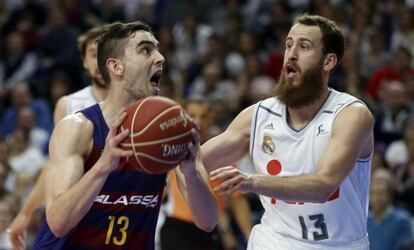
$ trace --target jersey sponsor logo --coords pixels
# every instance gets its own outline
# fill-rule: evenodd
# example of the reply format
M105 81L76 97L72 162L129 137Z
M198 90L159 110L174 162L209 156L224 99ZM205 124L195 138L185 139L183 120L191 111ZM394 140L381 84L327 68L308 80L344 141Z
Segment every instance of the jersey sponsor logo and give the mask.
M265 130L272 130L273 132L274 128L273 122L271 123L267 124L262 128Z
M160 126L161 131L163 131L168 128L173 127L181 123L182 123L184 127L187 125L187 122L189 118L186 114L185 112L181 111L179 115L170 119L167 120L161 123Z
M274 153L275 149L275 145L273 141L272 142L272 137L269 135L265 134L263 138L262 147L263 152L270 155Z
M317 135L315 136L321 136L328 135L329 133L329 131L324 128L324 124L321 124L317 126Z
M159 199L158 194L156 195L126 195L118 196L102 194L97 196L94 201L95 202L107 205L122 205L126 206L131 205L138 205L153 208L157 207Z

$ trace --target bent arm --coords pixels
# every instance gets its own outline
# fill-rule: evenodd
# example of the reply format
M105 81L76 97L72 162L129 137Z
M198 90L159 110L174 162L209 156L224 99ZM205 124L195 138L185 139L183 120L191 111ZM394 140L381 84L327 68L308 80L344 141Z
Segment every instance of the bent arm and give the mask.
M317 164L316 173L310 174L306 174L293 177L283 177L256 175L251 176L248 190L254 192L288 201L315 202L325 202L328 198L338 187L341 183L352 170L359 156L368 156L373 147L373 118L367 107L359 103L354 103L342 111L335 120L332 133L332 139Z
M98 194L104 184L109 172L100 171L99 161L84 175L84 157L89 151L92 135L92 125L81 119L75 116L75 118L70 117L58 123L52 135L50 143L50 159L45 178L46 188L46 217L50 228L57 237L61 237L68 233L71 229L77 225L91 207L95 198Z
M223 133L211 139L202 145L201 149L203 161L203 163L208 173L218 168L230 165L242 158L249 150L250 131L250 127L253 110L253 106L250 106L240 113Z

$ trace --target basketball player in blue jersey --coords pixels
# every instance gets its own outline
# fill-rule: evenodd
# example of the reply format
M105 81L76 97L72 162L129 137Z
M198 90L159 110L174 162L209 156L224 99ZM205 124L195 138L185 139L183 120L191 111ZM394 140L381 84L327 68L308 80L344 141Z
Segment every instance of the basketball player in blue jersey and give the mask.
M253 250L271 249L276 250L342 249L369 250L367 230L368 194L373 146L373 117L366 105L354 97L334 90L328 87L329 77L342 58L345 48L345 40L343 34L334 22L320 16L302 15L296 19L285 40L284 63L280 79L274 90L274 97L261 101L242 111L222 134L210 140L202 146L203 161L213 181L218 180L225 181L214 190L224 193L231 193L236 190L258 193L265 211L260 224L254 226L249 238L248 249ZM257 173L250 175L226 166L238 160L249 151Z
M109 86L108 94L104 101L81 111L58 122L53 132L50 143L50 159L45 178L46 188L46 221L42 226L35 240L34 249L154 249L154 233L163 191L166 183L166 174L152 175L137 171L131 166L121 163L121 158L132 156L133 152L122 150L118 144L128 136L128 130L117 134L117 130L126 116L125 107L137 100L152 95L158 95L164 57L158 52L158 42L147 25L139 21L131 23L114 23L110 25L107 32L98 38L98 66L104 80ZM183 183L186 188L185 196L193 213L197 226L206 231L212 231L217 221L217 205L213 194L206 181L205 171L198 153L199 143L198 131L192 130L194 142L188 144L189 156L180 165Z
M88 86L74 93L60 98L57 103L54 112L54 122L55 124L67 115L72 114L94 104L103 100L106 96L107 90L107 86L99 72L96 55L97 53L97 47L95 42L96 38L105 32L106 25L92 28L78 37L78 47L84 67L91 80L91 84ZM25 233L33 215L44 203L44 177L45 169L41 173L31 193L22 206L19 212L8 228L9 236L14 250L25 249Z

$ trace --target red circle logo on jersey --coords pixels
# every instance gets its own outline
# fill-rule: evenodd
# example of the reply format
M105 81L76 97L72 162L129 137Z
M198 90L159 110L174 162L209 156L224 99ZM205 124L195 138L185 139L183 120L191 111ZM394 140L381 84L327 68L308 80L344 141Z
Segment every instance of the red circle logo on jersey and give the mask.
M271 175L277 175L281 172L282 168L282 167L281 163L277 160L272 160L268 162L267 167L267 172Z

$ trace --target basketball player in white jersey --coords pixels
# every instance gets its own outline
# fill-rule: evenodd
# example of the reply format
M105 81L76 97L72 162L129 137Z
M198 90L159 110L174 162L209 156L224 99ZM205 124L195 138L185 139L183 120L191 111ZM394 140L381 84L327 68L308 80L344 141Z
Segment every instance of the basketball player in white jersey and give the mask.
M98 69L96 53L97 55L97 47L95 41L99 36L105 32L107 26L101 26L90 29L78 38L78 48L81 54L81 58L85 69L90 77L92 84L74 93L60 98L57 103L54 112L54 122L55 124L67 115L74 113L103 100L106 96L107 92L107 87ZM32 191L26 200L15 218L8 228L10 239L15 250L24 248L24 235L34 212L44 204L44 171L42 171Z
M320 16L302 15L296 19L286 38L285 45L284 63L280 79L274 90L274 97L267 99L247 108L238 115L224 133L210 140L202 146L203 161L213 181L221 179L225 181L214 191L222 193L231 193L237 190L258 193L265 211L260 223L253 228L249 241L248 250L277 249L303 250L316 249L369 249L367 232L368 192L373 144L373 117L366 105L351 95L328 88L330 75L342 58L345 45L344 36L334 22ZM249 151L257 173L250 175L227 166L244 156Z

